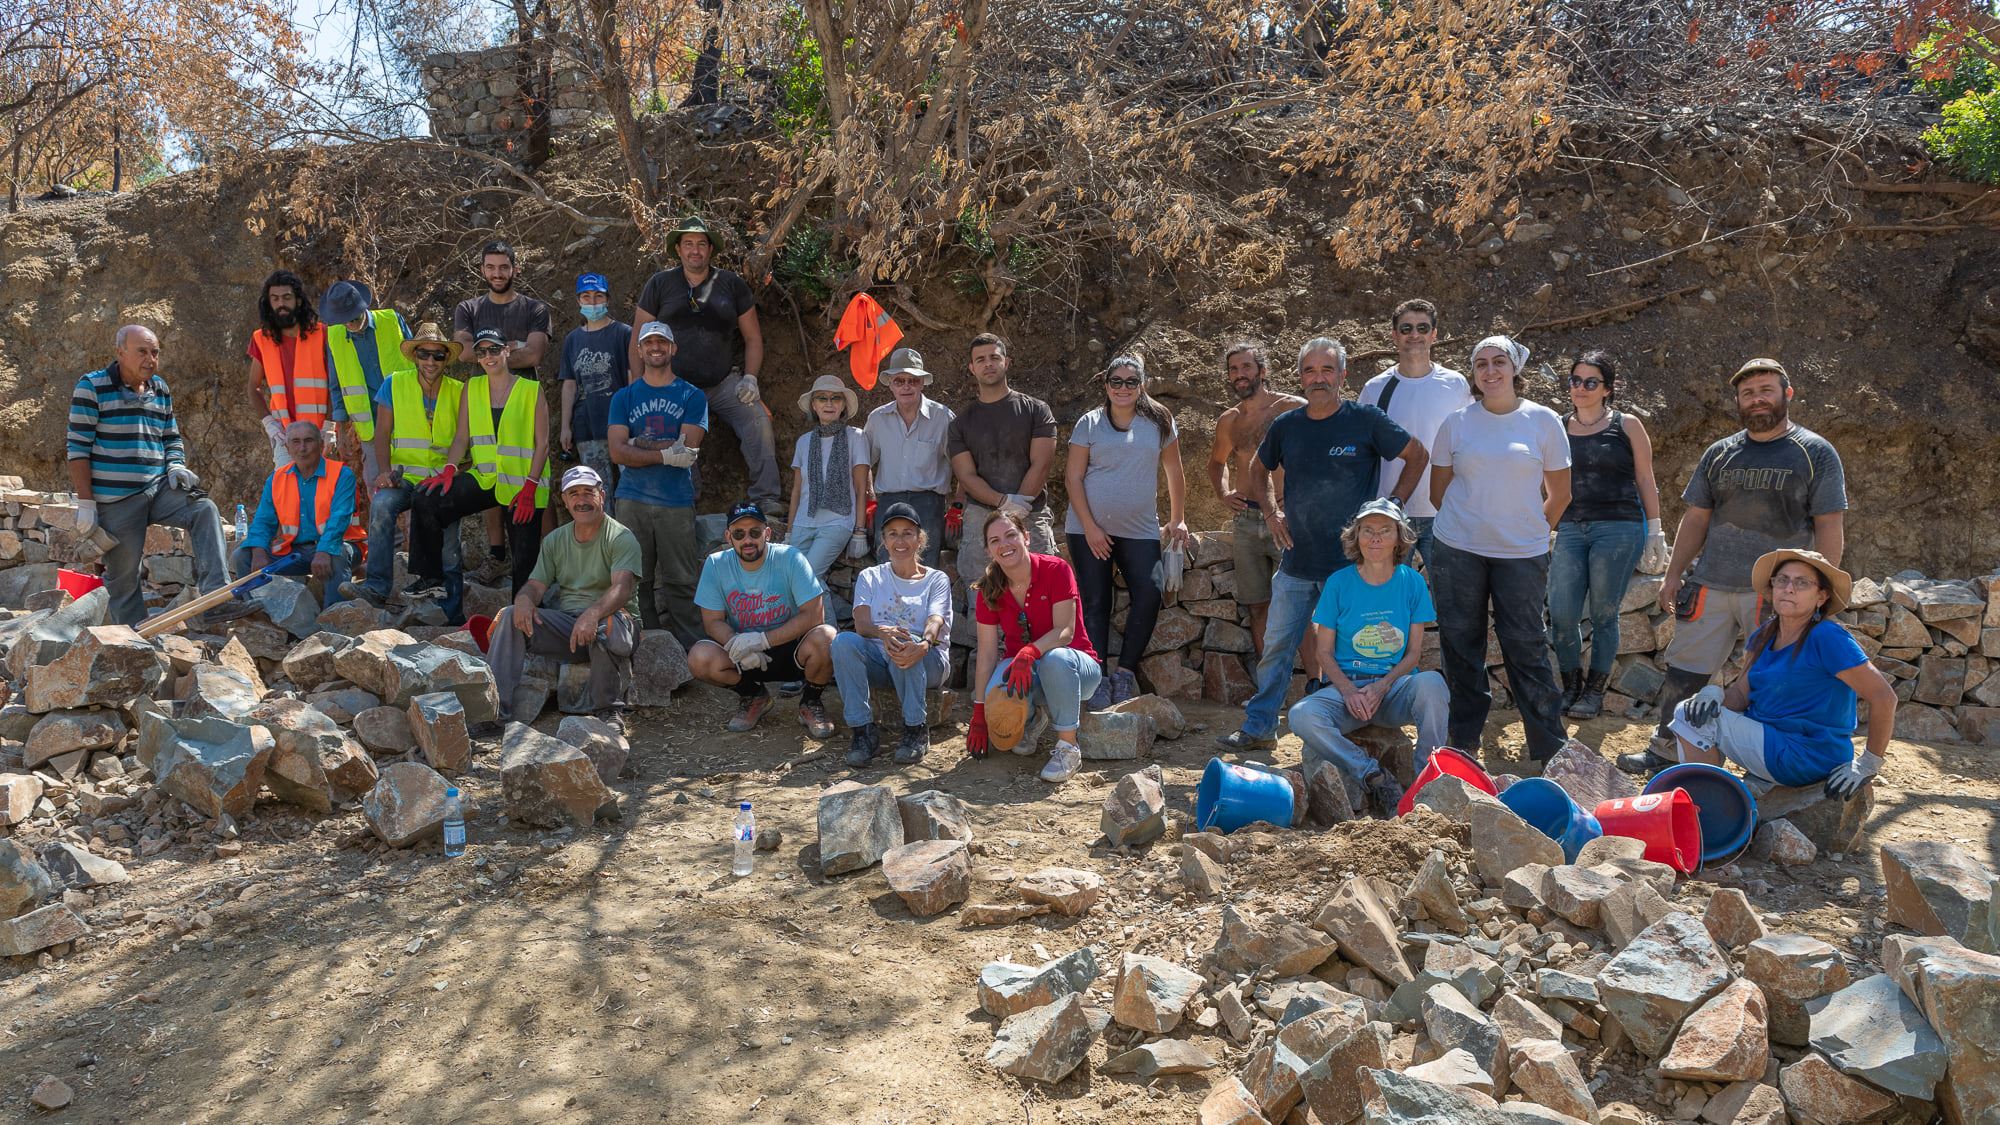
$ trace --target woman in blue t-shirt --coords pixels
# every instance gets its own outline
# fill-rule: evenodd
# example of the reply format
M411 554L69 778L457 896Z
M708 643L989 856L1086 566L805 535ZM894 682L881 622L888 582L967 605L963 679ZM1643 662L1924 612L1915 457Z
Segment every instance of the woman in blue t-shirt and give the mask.
M1446 735L1450 691L1439 672L1416 670L1425 631L1436 619L1426 581L1404 562L1417 541L1416 531L1400 508L1384 497L1364 503L1340 537L1344 553L1357 564L1334 572L1326 581L1312 618L1318 629L1319 664L1328 685L1295 704L1288 713L1290 727L1303 741L1302 768L1308 778L1330 765L1339 769L1349 784L1363 788L1383 816L1394 816L1404 791L1392 774L1346 736L1365 725L1417 727L1415 766L1420 771Z
M1682 761L1718 764L1726 757L1760 780L1793 787L1824 783L1827 796L1849 799L1878 773L1893 729L1897 699L1891 686L1844 627L1830 618L1845 608L1851 589L1851 577L1816 552L1783 548L1761 556L1752 570L1753 587L1774 613L1748 640L1749 669L1726 689L1710 685L1679 706L1672 724ZM1857 757L1852 744L1857 696L1869 704L1866 749Z

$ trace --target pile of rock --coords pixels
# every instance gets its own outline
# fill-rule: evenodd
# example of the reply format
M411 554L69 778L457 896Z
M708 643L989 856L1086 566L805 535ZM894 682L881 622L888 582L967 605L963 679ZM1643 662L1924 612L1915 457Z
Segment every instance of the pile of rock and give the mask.
M98 527L86 533L77 531L75 498L69 494L41 492L24 487L19 476L0 476L0 607L52 608L59 598L57 572L61 567L93 574L106 551L116 544ZM175 528L153 527L148 530L142 573L149 605L156 607L171 605L192 596L196 576L187 533Z
M1851 608L1841 615L1873 662L1892 680L1899 701L1895 727L1897 737L1920 741L2000 745L2000 677L1992 674L2000 669L2000 572L1967 581L1931 579L1907 570L1880 582L1865 579L1855 582Z

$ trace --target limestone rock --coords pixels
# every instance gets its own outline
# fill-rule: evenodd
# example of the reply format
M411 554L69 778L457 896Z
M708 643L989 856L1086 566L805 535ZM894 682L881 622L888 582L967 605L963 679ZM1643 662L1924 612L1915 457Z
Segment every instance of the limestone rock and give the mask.
M1361 1073L1375 1088L1380 1111L1372 1103L1367 1119L1372 1125L1520 1125L1517 1119L1499 1111L1492 1099L1470 1090L1426 1081L1410 1073L1400 1073L1386 1069L1369 1069Z
M1898 1105L1895 1099L1839 1072L1828 1060L1816 1054L1808 1054L1797 1062L1780 1070L1779 1086L1793 1119L1812 1122L1816 1125L1856 1125L1884 1117Z
M402 707L383 705L364 710L353 718L354 735L369 751L380 754L405 754L418 746L406 711Z
M241 724L217 718L174 719L148 711L141 716L137 756L153 771L159 789L213 819L226 813L240 820L249 813L262 783L266 765L274 749L274 739L266 728Z
M1010 903L969 903L960 910L958 917L961 926L982 926L1007 924L1050 913L1049 907L1044 904Z
M127 733L128 728L118 712L109 710L65 710L48 712L40 718L26 740L23 765L31 769L59 755L79 750L98 750L116 746Z
M1200 975L1163 958L1127 953L1122 958L1112 1011L1112 1019L1122 1026L1150 1034L1162 1035L1172 1032L1179 1024L1187 1007L1205 983Z
M1121 778L1105 798L1099 826L1112 847L1137 847L1151 842L1164 834L1166 806L1162 768L1154 765Z
M416 639L398 629L383 629L364 633L339 650L335 657L335 669L341 678L378 697L385 697L391 693L389 661L389 653L397 647L416 644Z
M1098 1032L1085 1012L1083 997L1072 994L1056 1002L1008 1017L997 1030L995 1040L986 1057L987 1063L1005 1074L1051 1084L1061 1081L1083 1063Z
M1758 1079L1764 1074L1769 1052L1767 1008L1760 989L1751 981L1738 978L1687 1016L1675 1037L1671 1049L1658 1065L1662 1076L1689 1081L1729 1082Z
M300 580L280 575L275 575L248 595L248 599L259 606L272 623L293 636L302 639L316 631L319 605L308 587Z
M152 697L157 693L166 673L166 659L132 628L120 624L88 627L77 640L52 661L29 668L23 700L29 712L40 713L95 704L119 706L136 697Z
M947 839L902 844L888 849L881 858L885 879L913 914L923 918L937 914L966 899L970 887L970 869L967 845L963 841Z
M1473 1091L1490 1098L1495 1090L1494 1079L1470 1052L1461 1048L1454 1048L1428 1061L1410 1066L1404 1073L1410 1079L1449 1088Z
M16 917L0 921L0 957L24 956L88 935L90 929L67 905L52 903Z
M465 770L471 754L471 740L464 707L458 696L450 692L431 692L412 697L406 714L407 728L417 748L431 767L442 773L456 773ZM565 735L569 720L565 720L564 728L558 728L557 737L578 746L574 738ZM357 732L361 725L357 716Z
M1512 1085L1536 1103L1579 1120L1594 1122L1599 1120L1598 1110L1593 1096L1574 1059L1558 1039L1534 1039L1515 1044L1509 1050L1509 1077Z
M501 776L509 817L517 822L546 827L570 825L589 828L601 811L616 809L616 795L602 783L590 758L577 748L515 722L507 727L502 739Z
M1775 1085L1765 1085L1760 1081L1745 1081L1731 1084L1710 1098L1703 1109L1701 1119L1711 1125L1789 1125L1782 1095Z
M1541 895L1543 902L1557 914L1574 925L1587 929L1599 926L1601 903L1621 886L1621 881L1596 869L1582 868L1567 863L1553 866L1544 874Z
M888 850L903 843L901 816L894 795L884 786L864 786L854 781L844 781L825 790L818 801L817 820L821 872L827 876L860 870L879 862Z
M329 633L316 633L292 646L280 663L287 679L301 692L310 692L338 678L335 662L335 655L343 639Z
M1647 1056L1658 1056L1669 1046L1682 1018L1719 991L1731 978L1730 966L1697 918L1676 911L1642 932L1597 975L1605 1008L1616 1017L1629 1038Z
M390 649L384 664L382 697L387 705L402 708L418 695L447 691L457 695L465 710L468 725L477 728L498 722L498 695L491 669L483 660L454 649L432 644L417 643Z
M1751 857L1783 866L1802 866L1812 863L1817 856L1817 847L1788 820L1780 818L1762 823L1756 828L1751 848Z
M1190 1041L1169 1039L1142 1044L1131 1050L1110 1057L1098 1070L1107 1074L1132 1074L1142 1080L1164 1075L1196 1073L1211 1069L1218 1065L1217 1061Z
M1302 1077L1311 1064L1281 1040L1266 1043L1252 1053L1237 1077L1265 1119L1283 1121L1302 1097Z
M325 714L297 699L268 699L250 713L247 721L268 728L274 737L274 751L265 771L265 782L281 801L322 812L330 810L333 799L350 800L369 792L375 785L379 772L365 750Z
M969 814L962 802L947 793L937 790L926 790L896 798L905 843L914 843L927 840L954 840L970 842L974 836Z
M1148 693L1136 696L1109 708L1108 713L1133 713L1146 715L1152 720L1155 737L1171 740L1180 738L1186 724L1182 713L1174 703L1162 696Z
M190 717L212 717L233 722L243 722L262 700L262 695L252 681L240 671L219 664L201 663L192 668L187 681L187 712Z
M1949 936L1974 950L2000 953L2000 877L1956 846L1943 840L1921 839L1883 844L1880 855L1884 884L1888 892L1887 920L1923 934Z
M1105 884L1103 878L1091 872L1061 867L1051 867L1039 870L1015 882L1014 889L1027 903L1048 905L1057 913L1072 917L1082 915L1101 898Z
M1563 864L1565 859L1561 846L1500 803L1472 801L1468 807L1471 845L1477 867L1483 879L1491 885L1498 885L1508 872L1527 863L1542 863L1552 868Z
M1301 1079L1302 1101L1319 1122L1351 1122L1361 1115L1366 1095L1355 1077L1362 1068L1380 1069L1385 1066L1389 1050L1389 1026L1378 1022L1364 1025L1345 1035L1309 1067Z
M1506 992L1495 1002L1489 1014L1494 1023L1499 1027L1506 1042L1512 1047L1541 1039L1562 1041L1563 1025L1542 1008L1515 992Z
M1846 965L1832 945L1806 935L1780 933L1753 940L1744 951L1744 976L1757 985L1765 997L1769 1014L1769 1035L1774 1042L1800 1047L1808 1041L1807 1002L1846 987L1850 978Z
M0 646L6 649L6 670L16 680L24 679L31 667L54 660L89 628L105 624L109 605L108 591L101 587L76 600L53 610L35 612L0 625Z
M1877 974L1807 1004L1810 1046L1824 1054L1840 1072L1887 1091L1929 1101L1946 1070L1946 1047L1918 1008L1887 974Z
M1432 809L1456 823L1469 824L1472 816L1472 807L1477 804L1488 804L1502 807L1495 797L1452 775L1444 775L1425 785L1413 800L1413 806Z
M14 840L0 839L0 918L12 917L25 912L54 897L58 890L57 882L31 852Z
M1462 934L1468 930L1469 921L1461 907L1457 892L1451 880L1449 869L1441 852L1433 850L1427 856L1404 895L1406 903L1414 903L1422 907L1427 918L1453 933Z
M1946 1046L1948 1081L1940 1088L1939 1097L1948 1120L1984 1123L2000 1103L2000 1007L1993 1000L2000 992L2000 956L1962 949L1929 951L1918 960L1913 972L1924 1015Z
M1198 1108L1198 1125L1271 1125L1263 1114L1257 1101L1242 1081L1235 1077L1229 1077L1211 1090Z
M38 775L24 773L0 772L0 828L23 823L29 819L44 791L44 783Z
M981 970L978 990L981 1008L989 1014L1003 1018L1057 1001L1067 996L1085 992L1101 973L1093 949L1085 947L1036 968L1004 962L991 962Z
M1275 915L1262 918L1240 914L1232 904L1223 906L1221 931L1211 955L1218 967L1229 972L1252 971L1267 968L1277 977L1303 975L1324 962L1336 950L1335 941L1317 930Z
M1725 948L1737 949L1766 936L1766 928L1742 890L1737 888L1720 888L1711 895L1704 917L1704 924L1718 943Z
M74 1093L71 1087L60 1079L53 1076L44 1076L36 1084L31 1092L30 1099L37 1108L46 1111L55 1111L67 1107L73 1099Z
M1150 756L1155 735L1152 719L1147 715L1135 712L1085 712L1082 717L1077 741L1084 759L1091 760L1131 760Z
M608 786L621 777L630 775L634 772L629 763L631 745L618 724L586 715L572 715L564 718L558 726L555 737L582 750L593 762L601 779ZM418 698L442 699L447 692Z
M1413 974L1401 950L1400 932L1395 920L1364 878L1350 878L1321 909L1314 920L1314 925L1332 936L1338 943L1341 954L1350 961L1366 968L1393 986L1413 979Z
M1674 910L1674 906L1663 897L1654 885L1642 879L1632 879L1617 886L1599 905L1599 923L1615 949L1622 950L1639 934Z
M1221 865L1197 848L1183 848L1180 865L1182 885L1199 899L1213 898L1227 890L1227 879Z
M636 707L670 707L672 693L692 679L685 650L671 632L663 629L642 630L632 658L633 682L627 701Z
M352 685L306 694L305 701L338 724L351 724L357 715L367 710L381 705L380 697Z
M217 654L215 663L238 672L250 685L255 696L260 700L268 693L268 688L263 679L254 656L246 648L240 636L231 634Z
M393 847L406 847L423 840L439 838L445 816L446 792L450 786L440 774L424 764L404 761L382 767L376 786L363 798L362 811L369 828L380 838Z
M356 636L387 627L389 623L389 614L363 600L354 599L338 603L323 610L317 615L316 626L330 633L348 636Z
M1435 1047L1444 1052L1459 1050L1467 1052L1484 1072L1492 1078L1494 1088L1486 1092L1496 1094L1503 1093L1507 1087L1509 1062L1505 1040L1498 1026L1456 988L1449 985L1435 985L1425 993L1421 1005L1421 1016L1426 1033Z

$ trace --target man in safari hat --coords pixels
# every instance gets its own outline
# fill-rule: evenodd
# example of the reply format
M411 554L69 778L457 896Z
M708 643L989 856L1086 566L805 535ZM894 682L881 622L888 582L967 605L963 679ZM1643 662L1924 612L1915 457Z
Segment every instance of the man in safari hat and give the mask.
M870 412L863 427L872 460L877 516L873 531L879 563L889 561L881 537L882 514L895 504L907 504L916 514L928 540L921 557L926 566L937 567L944 537L944 517L953 477L947 449L949 430L954 414L947 406L929 398L925 392L934 379L918 350L905 347L892 351L883 374L893 398Z

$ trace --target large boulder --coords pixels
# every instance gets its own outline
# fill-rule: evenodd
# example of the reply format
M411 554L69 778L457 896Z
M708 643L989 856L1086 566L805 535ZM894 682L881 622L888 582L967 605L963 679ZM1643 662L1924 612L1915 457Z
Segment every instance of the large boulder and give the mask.
M508 725L502 740L501 776L509 817L522 823L546 827L576 826L589 828L601 812L616 809L616 795L603 784L591 759L579 749L517 722Z
M249 714L248 721L271 730L275 748L265 771L265 783L279 800L318 812L330 811L333 800L351 800L372 790L378 779L378 770L368 753L327 715L297 699L268 699Z
M159 788L213 819L226 814L239 818L251 811L275 744L271 733L262 726L250 726L218 718L173 719L151 711L141 714L137 755L152 770Z
M380 698L387 698L390 679L389 654L398 647L418 644L414 638L399 630L383 629L362 634L336 652L335 667L339 677Z
M1676 1035L1671 1048L1659 1065L1661 1076L1688 1081L1729 1082L1753 1080L1762 1077L1769 1056L1768 1015L1764 997L1755 983L1739 977L1686 1017Z
M1947 1068L1946 1046L1919 1009L1888 974L1876 974L1808 1004L1810 1046L1821 1052L1843 1073L1890 1092L1930 1101Z
M382 768L377 784L363 799L362 811L370 830L392 847L406 847L420 841L440 837L445 817L448 783L434 769L417 762L397 762Z
M592 761L600 777L608 786L620 777L629 776L634 772L630 765L630 744L623 731L617 724L587 715L570 715L561 720L556 731L557 738L583 751ZM420 698L444 698L440 695Z
M1948 1080L1938 1091L1948 1121L1986 1124L2000 1105L2000 1002L2000 956L1941 946L1924 950L1902 968L1911 980L1924 1016L1946 1047Z
M29 668L23 701L29 711L37 713L92 705L121 706L137 697L154 697L165 678L167 659L133 629L122 624L87 627L78 639L52 661Z
M0 918L12 917L32 909L54 896L58 888L56 881L30 851L12 839L0 839Z
M817 809L820 870L827 876L860 870L878 863L889 849L903 844L902 821L895 795L882 785L866 786L848 780L832 786L821 794Z
M1648 1057L1657 1056L1668 1048L1683 1018L1723 988L1732 977L1731 966L1698 918L1676 911L1641 932L1597 976L1605 1008L1616 1018L1634 1044Z
M60 755L79 750L97 750L116 746L128 732L127 725L117 711L99 709L67 710L48 712L36 723L25 744L23 766L32 768Z
M1918 839L1884 844L1881 849L1881 865L1887 894L1887 921L1927 935L1952 937L1968 947L1984 952L2000 952L2000 876L1954 845L1944 840Z
M0 645L6 648L6 670L16 681L24 678L33 666L52 661L79 638L87 628L106 624L108 609L108 589L101 587L70 603L52 610L38 612L0 626Z
M450 692L456 695L465 709L468 725L477 728L498 722L498 695L491 668L483 660L454 649L432 644L417 643L392 649L387 656L382 680L385 690L379 692L387 705L403 708L416 696L437 692Z

